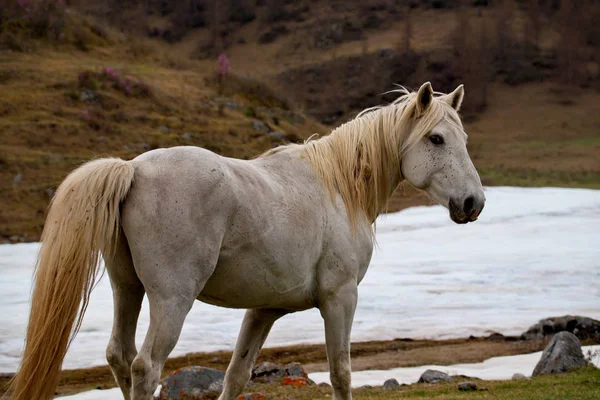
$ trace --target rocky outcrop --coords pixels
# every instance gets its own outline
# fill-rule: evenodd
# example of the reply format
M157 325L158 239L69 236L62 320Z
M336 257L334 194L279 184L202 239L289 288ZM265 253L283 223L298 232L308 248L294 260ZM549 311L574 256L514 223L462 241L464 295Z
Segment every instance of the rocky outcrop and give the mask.
M600 343L600 321L581 316L575 316L568 315L560 317L554 317L543 319L531 327L521 335L521 340L543 339L551 337L557 333L565 331L573 334L581 341L588 340L592 340Z
M558 332L553 338L544 350L540 360L533 371L533 376L545 374L553 374L564 373L577 368L584 367L586 363L581 347L579 339L571 333L567 332Z

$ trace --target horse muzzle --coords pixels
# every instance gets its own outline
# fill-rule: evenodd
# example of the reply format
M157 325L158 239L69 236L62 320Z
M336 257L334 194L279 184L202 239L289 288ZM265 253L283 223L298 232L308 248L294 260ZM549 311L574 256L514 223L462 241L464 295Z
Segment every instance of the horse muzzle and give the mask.
M467 196L463 201L458 201L454 199L450 199L449 206L450 217L452 221L458 224L464 224L476 221L484 207L485 199L474 196Z

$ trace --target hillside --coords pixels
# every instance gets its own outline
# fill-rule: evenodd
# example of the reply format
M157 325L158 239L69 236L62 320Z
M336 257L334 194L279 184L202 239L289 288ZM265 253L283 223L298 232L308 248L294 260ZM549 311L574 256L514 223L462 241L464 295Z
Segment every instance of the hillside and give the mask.
M273 9L266 0L255 5L253 18L234 17L234 11L217 25L207 19L209 7L201 1L197 18L205 18L189 26L189 19L177 25L177 10L126 8L117 14L108 1L104 10L82 6L59 13L61 28L46 24L40 35L32 18L5 18L0 33L0 241L36 240L41 232L45 209L53 191L68 172L87 159L110 155L129 159L152 148L186 145L202 146L227 156L250 158L282 142L303 140L314 133L323 134L363 108L391 100L381 94L397 83L414 87L429 79L437 90L450 91L457 83L466 83L465 123L471 155L486 185L540 185L600 188L600 116L596 110L600 100L596 31L590 30L581 40L577 55L567 67L561 60L562 38L559 11L544 12L531 54L528 46L528 8L499 6L457 8L458 2L443 2L446 6L397 7L387 1L357 2L289 2ZM391 202L390 210L428 202L424 195L403 186ZM222 50L228 55L232 67L220 88L216 80L216 55ZM508 21L512 46L500 47L499 22ZM456 39L464 26L465 43ZM585 16L595 16L597 7L589 9Z

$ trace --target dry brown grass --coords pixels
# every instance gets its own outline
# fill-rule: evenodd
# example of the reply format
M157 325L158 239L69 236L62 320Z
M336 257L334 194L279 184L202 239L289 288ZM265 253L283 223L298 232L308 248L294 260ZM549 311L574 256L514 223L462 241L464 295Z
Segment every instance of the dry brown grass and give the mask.
M233 81L227 96L244 105L242 110L225 109L223 116L210 102L217 96L215 87L207 83L215 70L215 60L193 60L189 57L210 33L209 29L195 30L176 45L136 38L125 40L113 32L107 31L112 43L83 52L70 47L38 45L32 53L0 52L0 240L16 236L37 239L41 230L46 206L52 191L68 172L85 160L108 155L131 158L151 148L179 145L199 145L231 157L250 158L273 146L268 138L250 127L251 115L256 113L258 119L269 120L263 108L266 96L279 97L287 108L294 93L283 93L276 87L262 89L253 95L246 92L257 81L271 81L282 71L364 53L364 41L345 41L327 50L316 49L294 32L315 22L309 19L303 22L291 21L285 23L291 33L263 46L254 39L264 30L259 21L246 25L233 33L228 51L234 75L248 82L242 86ZM600 188L600 166L598 162L600 114L595 111L600 95L595 89L566 90L547 82L512 87L500 84L490 85L486 111L466 123L470 151L486 185L560 186ZM155 94L153 98L132 98L110 90L99 90L101 102L88 105L78 99L77 76L83 71L98 71L103 67L111 67L147 82ZM456 24L456 10L417 9L411 12L413 29L412 48L421 54L450 47L448 40ZM299 139L328 130L309 118L295 118L292 113L280 113L275 130L283 130ZM380 28L368 32L368 50L372 52L396 46L402 34L390 20ZM423 193L403 185L390 202L390 212L412 205L432 203ZM542 39L542 47L551 46L556 34L548 31ZM331 96L327 91L345 89L324 87L316 96ZM514 29L519 32L522 16L513 21ZM84 118L85 109L92 113L92 122ZM343 10L341 17L353 14ZM485 11L482 18L491 18ZM319 13L334 12L318 9ZM292 109L303 106L291 104ZM466 86L467 100L470 92Z
M267 135L252 128L251 120L264 120L273 130L281 130L298 139L304 138L315 132L323 133L325 129L313 120L279 108L261 108L264 104L253 100L251 91L261 89L255 81L239 94L233 89L227 96L242 105L240 109L225 109L221 116L214 101L217 96L214 89L204 82L213 73L212 67L188 60L179 61L169 53L167 45L157 42L145 42L145 46L153 46L151 52L143 56L138 51L133 56L128 45L97 49L84 53L68 50L41 50L31 54L4 52L0 58L0 239L26 235L29 240L37 238L41 232L45 210L53 190L71 170L86 160L109 155L129 159L152 148L186 145L202 146L227 156L242 158L251 158L273 146ZM95 92L96 98L85 102L81 98L84 88L78 86L78 75L86 71L99 72L106 67L113 68L123 76L129 75L147 84L153 93L150 97L127 96L123 91L99 87ZM252 107L255 117L246 116L245 107Z

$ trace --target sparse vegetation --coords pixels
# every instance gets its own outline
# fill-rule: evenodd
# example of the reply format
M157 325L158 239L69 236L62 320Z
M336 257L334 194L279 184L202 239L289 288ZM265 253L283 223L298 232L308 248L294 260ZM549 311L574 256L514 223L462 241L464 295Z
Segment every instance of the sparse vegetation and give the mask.
M563 375L541 376L530 380L512 381L483 381L468 379L477 382L479 389L474 392L458 392L456 383L438 384L414 384L407 386L403 386L398 390L384 390L380 388L366 389L353 389L353 398L359 400L385 400L408 399L420 400L431 399L457 400L474 399L549 400L562 400L566 399L589 400L596 399L600 386L600 370L593 368L584 368L577 371ZM330 398L330 388L314 386L298 388L286 386L277 387L273 385L257 384L250 390L264 394L269 398L274 398L282 400L295 400L300 398L308 400L322 400Z
M267 135L252 128L251 121L259 120L290 138L302 139L328 130L311 118L331 125L342 123L363 108L391 101L394 95L380 95L397 82L412 88L429 79L436 90L448 91L465 82L467 96L463 108L471 153L486 185L543 185L600 188L600 171L597 159L600 143L595 139L599 115L594 110L600 78L596 36L598 3L584 0L585 13L580 12L579 2L568 10L562 2L508 0L489 2L454 1L432 2L401 1L397 6L387 1L331 3L305 2L237 1L220 2L217 12L209 0L128 2L82 2L76 7L52 0L30 0L36 4L55 4L53 24L27 22L26 11L8 12L19 2L11 0L0 6L0 177L0 240L34 240L39 235L49 194L71 169L88 158L109 155L131 158L149 149L184 144L200 145L229 156L250 158L274 145ZM392 202L390 210L430 202L415 190L404 186ZM233 67L219 89L214 60L224 47ZM322 33L329 49L321 50L311 38ZM274 29L278 33L261 45L258 38ZM231 11L240 4L249 14L232 16ZM328 29L315 28L333 20Z

